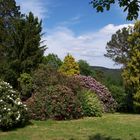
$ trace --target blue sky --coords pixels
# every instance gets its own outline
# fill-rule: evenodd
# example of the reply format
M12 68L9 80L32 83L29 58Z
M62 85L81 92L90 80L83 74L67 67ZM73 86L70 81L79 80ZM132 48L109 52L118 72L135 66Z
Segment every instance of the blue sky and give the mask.
M113 5L109 12L100 13L96 13L96 10L92 8L89 4L90 0L16 0L17 4L21 6L21 10L23 13L27 13L31 10L38 18L43 20L43 32L45 32L43 39L45 39L48 48L45 53L46 56L49 53L54 53L58 55L62 59L69 53L73 55L77 60L82 59L86 60L90 65L97 66L102 66L110 68L114 68L121 67L115 65L110 59L103 57L106 52L105 48L107 41L111 40L111 35L120 29L129 25L134 22L126 22L126 14L122 12L122 11L117 5Z

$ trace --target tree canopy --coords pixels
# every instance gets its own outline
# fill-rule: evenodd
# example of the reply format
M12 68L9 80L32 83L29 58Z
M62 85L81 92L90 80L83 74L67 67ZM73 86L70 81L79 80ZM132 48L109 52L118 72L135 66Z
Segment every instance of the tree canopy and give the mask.
M106 47L107 53L104 55L109 58L110 58L117 64L122 64L123 66L126 65L126 64L128 60L128 54L129 50L130 50L128 41L128 37L130 33L129 29L124 27L125 28L123 28L119 30L114 34L112 36L110 41L106 43L108 44L107 45Z
M125 86L126 91L128 95L128 108L131 110L135 108L137 112L140 112L140 71L140 21L137 21L134 26L128 29L124 28L122 30L118 30L113 36L112 34L111 42L110 40L107 44L107 54L104 55L110 58L115 62L119 64L123 64L123 70L122 74Z
M140 1L138 0L117 0L119 1L113 0L92 0L91 3L94 9L95 8L96 8L97 12L103 12L104 10L108 10L107 11L111 9L109 8L113 5L112 4L118 3L119 7L121 7L125 13L126 11L127 13L127 20L131 20L136 19L138 18L140 7Z
M1 1L0 2L0 63L0 77L4 80L11 83L14 87L17 86L17 80L21 73L27 72L28 73L35 69L42 60L43 55L45 48L45 46L41 46L42 26L42 21L41 21L30 12L28 15L22 15L20 12L20 7L15 5L16 4L15 0L3 0Z

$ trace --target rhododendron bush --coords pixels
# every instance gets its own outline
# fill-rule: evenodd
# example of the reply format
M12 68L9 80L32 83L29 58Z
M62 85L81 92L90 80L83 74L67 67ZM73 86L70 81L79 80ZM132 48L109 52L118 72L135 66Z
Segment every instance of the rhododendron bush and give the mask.
M5 130L13 128L20 126L25 125L26 122L28 122L28 116L26 104L25 106L21 101L19 97L19 94L15 91L13 90L12 86L8 85L10 84L6 82L0 80L0 128Z
M97 81L93 78L89 76L88 77L86 76L79 75L74 77L77 78L81 81L81 85L86 88L91 90L91 91L95 92L103 105L104 111L107 112L113 112L116 108L117 103L116 102L113 98L111 94L107 88L108 87L106 87L99 82Z

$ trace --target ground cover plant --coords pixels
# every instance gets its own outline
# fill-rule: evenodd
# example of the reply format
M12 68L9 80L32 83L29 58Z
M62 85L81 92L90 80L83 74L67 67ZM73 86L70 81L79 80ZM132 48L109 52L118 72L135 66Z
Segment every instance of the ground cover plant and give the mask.
M122 114L105 114L101 117L95 117L97 118L91 117L76 120L66 121L54 121L50 120L46 121L32 121L32 125L29 125L23 128L22 128L8 132L0 132L0 140L17 140L15 139L22 140L73 140L118 140L139 140L140 136L140 115Z

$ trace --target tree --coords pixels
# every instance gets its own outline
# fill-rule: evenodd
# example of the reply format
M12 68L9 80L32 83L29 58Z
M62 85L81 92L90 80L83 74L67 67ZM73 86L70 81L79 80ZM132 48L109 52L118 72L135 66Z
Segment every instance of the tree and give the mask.
M53 68L57 69L62 65L62 61L61 61L59 57L58 59L58 56L52 53L53 54L48 54L48 55L43 57L43 62L42 60L43 64L44 64Z
M15 79L13 78L14 76L12 75L15 75L13 71L9 70L7 62L7 58L8 54L7 51L10 46L13 42L12 41L9 37L11 36L10 28L14 28L13 25L14 22L16 22L16 19L20 19L22 15L21 16L19 9L20 11L20 7L18 6L16 6L16 4L15 0L0 0L0 76L2 79L6 79L3 77L9 77L9 80L6 80L11 83L12 81L13 83Z
M127 40L128 40L128 36L130 35L130 28L123 28L119 30L114 34L113 34L111 39L107 44L106 48L107 52L105 55L105 56L110 58L117 64L119 64L126 65L126 64L128 60L128 52L130 51L129 44Z
M80 74L79 66L77 62L75 62L75 60L73 56L69 54L64 58L64 61L59 70L61 72L67 75L75 75Z
M41 21L38 21L38 18L34 17L33 13L30 12L28 16L27 15L25 19L22 19L15 23L15 28L10 30L12 34L11 35L11 39L13 42L13 44L9 47L8 54L8 61L11 62L11 67L15 68L16 72L23 73L23 72L27 72L29 73L36 68L39 63L41 62L45 48L45 46L41 46L41 36L42 32Z
M135 24L133 28L132 26L130 30L126 30L124 27L123 29L116 32L117 33L113 35L111 40L108 44L107 42L107 52L106 56L111 58L111 59L117 63L122 64L123 64L123 71L122 73L123 79L125 86L125 90L127 94L127 107L129 111L133 111L133 109L137 108L136 111L140 112L140 88L139 90L140 84L140 21L136 22Z
M80 70L80 74L83 75L88 76L93 74L93 72L89 64L84 60L79 60L78 62Z
M130 48L129 55L129 59L125 68L124 67L123 76L124 80L126 85L126 87L128 87L131 92L131 94L133 98L133 100L134 108L136 112L140 112L140 21L138 21L137 23L136 21L132 34L129 36L128 41Z
M124 13L125 12L127 11L127 20L130 20L137 19L139 14L140 7L139 4L140 6L140 1L138 0L118 0L117 2L119 6L119 7L123 8ZM94 9L95 7L97 11L98 12L102 12L105 10L103 9L110 10L111 5L114 4L115 4L116 1L114 0L92 0L91 3Z
M17 87L17 80L19 77L21 73L29 73L37 67L38 65L42 60L43 55L45 48L45 46L41 46L42 26L41 28L42 23L43 22L39 21L37 17L34 17L33 13L30 12L29 14L25 16L20 14L19 8L16 4L14 0L4 0L0 1L0 7L2 7L0 10L1 28L0 28L2 32L2 40L0 36L0 47L2 55L1 55L3 59L2 64L0 71L2 79L9 82L15 87Z

